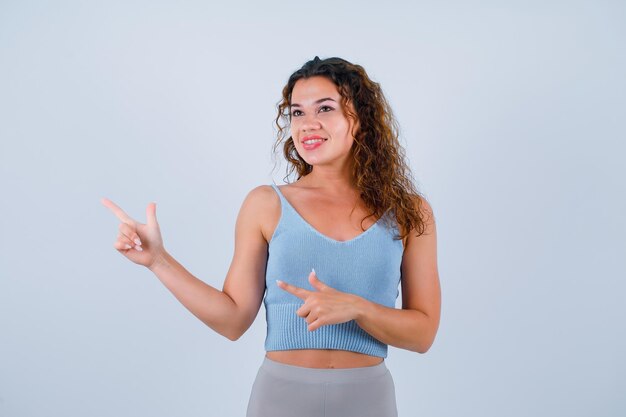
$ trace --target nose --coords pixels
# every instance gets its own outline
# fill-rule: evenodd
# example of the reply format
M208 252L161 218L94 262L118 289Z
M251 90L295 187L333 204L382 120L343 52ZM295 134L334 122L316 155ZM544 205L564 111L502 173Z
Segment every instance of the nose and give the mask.
M311 115L305 115L300 117L300 128L304 133L304 131L317 130L321 128L320 123L315 114Z

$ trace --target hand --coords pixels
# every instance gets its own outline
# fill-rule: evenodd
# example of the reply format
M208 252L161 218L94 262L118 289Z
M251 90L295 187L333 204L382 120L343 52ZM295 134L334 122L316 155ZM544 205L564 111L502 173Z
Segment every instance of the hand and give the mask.
M121 222L119 226L119 233L117 239L113 245L115 249L133 262L150 268L156 260L165 253L160 230L156 217L156 203L150 203L147 207L146 211L147 217L147 224L143 224L136 221L130 217L119 207L110 200L102 197L101 203L112 211ZM136 240L141 243L136 243Z
M310 291L278 280L278 286L288 292L304 300L304 304L296 311L297 316L304 317L309 325L308 330L313 331L324 325L337 324L349 321L357 318L358 313L357 308L359 297L355 295L339 291L321 282L317 277L313 270L309 275L309 281L313 287L320 291Z

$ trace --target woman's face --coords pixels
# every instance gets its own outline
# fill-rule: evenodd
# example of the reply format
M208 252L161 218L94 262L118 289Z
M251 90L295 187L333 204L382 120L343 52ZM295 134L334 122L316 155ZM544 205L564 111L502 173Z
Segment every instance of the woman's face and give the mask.
M342 167L350 157L349 151L355 138L351 133L354 122L347 118L341 107L340 101L341 97L334 83L325 77L321 76L315 76L307 79L301 79L296 82L292 91L290 108L291 116L291 134L298 154L310 165L330 165ZM322 141L315 141L309 144L304 141L315 138L322 138ZM352 103L349 104L351 111L355 111Z

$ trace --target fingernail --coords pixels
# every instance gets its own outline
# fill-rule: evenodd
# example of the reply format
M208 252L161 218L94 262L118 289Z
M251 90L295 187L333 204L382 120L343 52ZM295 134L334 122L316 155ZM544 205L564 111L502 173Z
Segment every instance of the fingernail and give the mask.
M142 247L137 245L136 247L135 245L135 249L139 251L143 251Z
M312 271L315 275L316 274L314 269L312 267Z
M132 246L128 244L125 244L125 249L129 249L133 247Z
M277 285L278 284L282 284L282 281L280 280L276 280Z
M139 238L135 238L134 241L137 245L141 245L142 244Z

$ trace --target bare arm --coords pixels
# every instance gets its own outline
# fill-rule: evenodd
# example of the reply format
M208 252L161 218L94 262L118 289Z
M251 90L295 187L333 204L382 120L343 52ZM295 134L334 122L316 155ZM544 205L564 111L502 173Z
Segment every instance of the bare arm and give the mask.
M150 269L158 278L189 311L213 330L229 339L234 341L232 321L235 316L236 306L229 296L199 279L194 276L172 257L169 253L165 252L153 264Z
M429 204L424 199L424 207L427 214L427 226L424 234L416 239L414 230L409 237L402 264L402 309L391 308L362 299L357 299L357 317L356 321L363 329L381 342L401 348L421 353L426 353L433 343L439 326L441 305L441 294L437 263L437 252L436 229L433 212Z
M224 287L221 291L196 278L171 256L165 251L149 268L159 279L190 312L212 329L231 340L235 341L250 327L257 315L263 298L265 287L265 268L267 257L267 243L261 232L260 220L264 214L268 214L268 193L274 193L268 186L258 186L246 196L237 218L235 229L235 246L234 255L224 283Z

